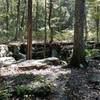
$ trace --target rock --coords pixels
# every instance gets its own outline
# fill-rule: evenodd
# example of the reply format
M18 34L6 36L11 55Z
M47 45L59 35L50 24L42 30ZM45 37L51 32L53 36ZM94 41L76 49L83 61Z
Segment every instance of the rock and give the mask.
M28 61L24 61L18 64L20 70L26 71L29 70L38 69L36 70L44 69L48 68L47 64L42 62L41 60L26 60Z
M6 57L8 54L8 46L6 45L0 45L0 57Z
M89 82L94 83L100 83L100 72L93 72L89 74L88 77Z
M44 59L41 61L49 65L60 65L61 63L61 62L58 58L54 57L52 57Z
M1 66L0 67L5 66L7 66L11 64L16 63L15 59L12 57L1 57L0 60L0 64Z
M20 44L18 43L10 43L8 46L10 52L12 52L12 56L17 60L24 59L26 59L26 55L25 55L21 53L20 52Z
M96 43L95 46L95 48L100 49L100 43Z
M93 59L96 60L100 60L100 55L96 56L94 56Z
M48 43L46 43L46 57L50 57L53 56L51 57L65 58L64 60L72 54L72 50L73 46L72 43L60 42L62 43L58 42L53 42L52 44ZM33 46L32 51L32 58L35 59L40 59L44 58L44 54L43 56L44 52L44 43L42 42L40 43L36 42L32 44L32 48ZM22 43L20 46L20 53L25 54L26 54L26 53L27 49L26 51L27 47L27 43ZM51 52L51 48L52 46L52 50Z
M64 46L61 50L61 56L63 60L65 60L71 56L72 52L72 47Z
M12 75L26 73L32 72L33 73L34 72L36 74L35 70L37 70L38 73L42 73L43 72L43 74L49 73L53 73L50 71L50 67L53 71L53 67L55 71L56 69L54 68L58 67L57 68L59 67L57 64L61 63L59 62L61 61L57 58L51 57L53 58L49 58L38 60L24 60L17 62L16 60L16 64L12 64L6 67L3 67L1 68L1 72L2 76ZM46 71L45 73L44 71L45 69ZM4 64L2 64L3 66L4 66ZM3 61L1 62L3 63ZM57 65L56 67L55 65L56 65Z

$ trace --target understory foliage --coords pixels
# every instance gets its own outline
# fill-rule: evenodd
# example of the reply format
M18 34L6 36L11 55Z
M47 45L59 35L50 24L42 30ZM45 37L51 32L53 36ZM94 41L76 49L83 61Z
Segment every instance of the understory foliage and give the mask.
M92 89L87 87L89 82L88 83L87 77L92 71L94 74L95 70L97 75L99 77L100 71L94 69L94 66L100 67L100 9L100 0L0 0L0 43L5 44L7 43L7 45L1 45L0 50L1 55L0 66L0 79L1 77L0 84L0 100L29 100L39 98L47 100L46 98L53 94L53 92L57 92L53 95L61 95L67 97L67 95L73 95L77 97L77 93L82 95L83 91L81 93L78 86L85 86L85 89ZM100 83L100 79L96 77L95 76L95 80L91 80L94 85L93 88ZM42 59L43 58L47 59L43 62L35 62L35 60L32 60L33 62L30 61L33 59ZM81 74L85 76L83 80L79 80L83 77L79 77ZM8 56L12 58L14 61L11 62L8 58ZM53 60L56 56L58 60L60 59L61 61ZM66 86L68 86L69 93L66 92L67 90ZM25 60L28 64L28 66L25 62L25 66L23 63ZM92 69L88 70L88 69L88 67L92 66ZM68 83L69 84L65 85L67 79ZM88 71L84 73L83 69ZM81 100L80 97L75 100ZM46 72L46 76L45 74L42 70ZM67 67L71 67L68 70ZM53 74L50 77L49 74ZM57 100L63 100L62 98ZM39 43L39 41L42 42L43 43ZM49 58L46 57L53 57L48 59ZM35 71L40 71L39 73L37 72ZM24 72L26 74L21 74ZM85 80L87 82L84 84ZM7 49L4 47L7 46ZM58 78L58 80L55 79ZM87 93L85 96L86 97Z
M19 35L18 39L22 40L27 38L27 8L28 10L27 4L27 0L20 0L19 2L15 0L3 0L5 1L0 0L0 10L1 8L0 15L0 41L3 42L11 40L13 40L17 32ZM73 30L74 20L74 14L75 8L74 3L75 5L75 0L60 0L58 1L56 0L52 2L53 6L52 14L51 19L51 25L53 32L55 36L56 37L54 37L56 41L58 39L56 39L57 37L56 36L60 36L59 37L67 33L67 30ZM45 2L44 0L33 0L33 10L32 14L33 28L33 39L37 40L41 40L44 39L45 23ZM99 19L100 19L100 15L98 11L96 9L99 5L99 0L86 0L86 8L87 26L88 30L87 30L89 35L88 39L96 40L96 20ZM47 34L48 40L50 37L49 20L48 21L49 15L49 11L50 1L48 0L46 1L47 3L46 7L47 13L46 19L47 25ZM65 39L62 36L61 40ZM72 33L74 32L71 32L71 36L73 36Z
M16 85L13 89L13 87L6 86L6 88L1 90L0 91L0 100L8 100L9 97L9 99L12 98L16 97L19 98L25 98L29 96L33 97L44 98L50 95L51 93L51 88L54 86L50 83L48 82L50 81L45 80L45 77L44 76L36 75L38 76L34 77L32 82L26 85L22 84L20 85Z

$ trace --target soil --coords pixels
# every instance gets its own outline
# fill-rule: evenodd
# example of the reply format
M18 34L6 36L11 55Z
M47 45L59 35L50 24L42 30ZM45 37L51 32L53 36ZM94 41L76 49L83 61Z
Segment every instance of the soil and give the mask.
M51 64L46 64L45 62L44 69L42 65L42 68L41 65L38 61L37 64L38 66L38 63L41 68L38 69L32 67L33 66L28 66L32 68L30 68L25 70L22 70L22 66L21 69L19 65L23 64L24 65L23 63L17 64L13 64L7 67L0 68L1 75L0 76L0 85L4 87L5 87L4 84L7 85L9 85L11 87L15 87L17 83L18 84L24 84L31 83L33 77L37 75L39 75L44 76L46 80L53 84L52 90L52 94L48 96L48 99L37 99L40 100L100 100L100 81L95 79L95 80L90 79L90 76L88 75L92 75L94 73L99 73L100 71L100 61L98 60L92 60L88 62L90 63L87 69L77 69L67 68L67 65L67 64L55 65ZM65 66L66 66L66 67L62 67ZM29 62L31 62L30 60ZM30 100L32 100L31 98Z

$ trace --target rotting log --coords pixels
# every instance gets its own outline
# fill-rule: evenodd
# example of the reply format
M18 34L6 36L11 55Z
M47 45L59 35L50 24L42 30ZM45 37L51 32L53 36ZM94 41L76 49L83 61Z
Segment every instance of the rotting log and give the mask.
M56 55L53 56L55 56L64 60L65 60L71 56L73 48L73 43L71 42L72 43L62 42L54 42L53 41L52 46L56 51ZM42 42L32 42L32 59L40 59L44 58L43 54L44 48L44 43ZM13 46L18 47L19 48L18 52L22 54L26 55L27 49L27 43L26 42L22 43L12 43L14 42L8 44L10 45L7 45L11 48L13 48ZM96 44L95 42L88 42L86 46L88 49L98 49L100 44ZM51 56L50 53L50 48L51 44L50 43L46 43L46 57L50 57ZM26 56L22 57L22 60L24 57Z

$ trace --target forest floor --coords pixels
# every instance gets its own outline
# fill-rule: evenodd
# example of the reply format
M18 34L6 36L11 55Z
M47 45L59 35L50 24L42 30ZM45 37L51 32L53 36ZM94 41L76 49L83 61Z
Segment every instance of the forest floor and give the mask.
M89 61L90 65L87 69L79 69L67 68L67 63L63 62L61 63L59 59L55 58L46 58L48 59L36 60L25 61L15 64L13 64L9 66L0 68L0 82L1 88L8 88L11 90L13 90L16 86L25 84L23 85L27 86L28 84L29 86L33 84L34 86L34 82L33 81L35 76L40 76L36 79L42 83L43 81L43 84L49 84L51 89L51 93L47 98L41 100L96 100L100 100L100 61L98 60L93 60ZM25 100L35 100L33 99L26 99ZM36 100L39 100L40 100L42 99L37 99ZM18 99L13 99L15 100L17 100ZM8 99L11 100L13 100L12 99ZM20 100L24 100L24 99L22 99ZM91 77L92 75L92 79ZM42 82L41 80L42 78ZM37 82L36 83L37 85ZM39 84L38 85L39 87Z

